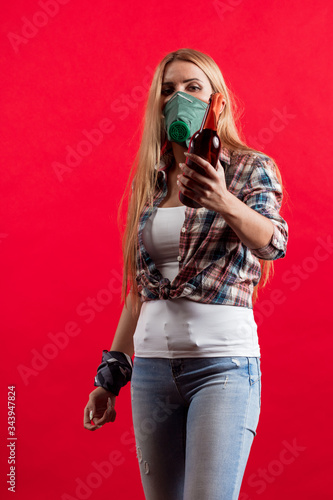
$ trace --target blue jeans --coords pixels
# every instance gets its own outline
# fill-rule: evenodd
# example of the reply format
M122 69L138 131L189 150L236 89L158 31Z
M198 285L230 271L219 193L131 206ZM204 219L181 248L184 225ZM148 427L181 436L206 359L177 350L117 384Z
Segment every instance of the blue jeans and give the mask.
M135 357L131 385L133 419L139 465L146 500L237 500L246 465L259 420L261 401L261 374L259 357L230 357L166 359L162 358L145 358Z

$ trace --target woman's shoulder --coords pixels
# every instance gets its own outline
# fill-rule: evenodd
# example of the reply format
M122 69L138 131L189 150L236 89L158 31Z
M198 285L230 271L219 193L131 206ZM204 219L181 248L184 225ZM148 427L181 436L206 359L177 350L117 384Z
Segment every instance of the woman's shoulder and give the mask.
M270 163L274 163L273 159L266 154L262 152L256 150L250 149L238 150L234 150L229 152L231 161L229 163L238 163L251 164Z
M244 174L244 175L249 174L258 169L260 169L274 172L276 168L276 165L274 160L266 154L262 152L250 149L248 150L236 150L230 152L230 166L232 171L238 171L239 175Z
M276 165L273 159L261 152L248 149L250 150L236 150L228 152L230 160L228 164L224 165L225 169L226 182L230 189L237 191L241 190L248 183L263 183L267 184L269 180L276 177Z

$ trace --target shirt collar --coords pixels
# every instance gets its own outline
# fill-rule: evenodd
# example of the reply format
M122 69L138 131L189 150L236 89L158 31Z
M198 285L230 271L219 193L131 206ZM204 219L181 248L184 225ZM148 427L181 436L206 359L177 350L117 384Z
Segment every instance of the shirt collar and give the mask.
M220 161L222 161L230 165L231 159L231 153L227 148L223 147L221 148L220 157Z

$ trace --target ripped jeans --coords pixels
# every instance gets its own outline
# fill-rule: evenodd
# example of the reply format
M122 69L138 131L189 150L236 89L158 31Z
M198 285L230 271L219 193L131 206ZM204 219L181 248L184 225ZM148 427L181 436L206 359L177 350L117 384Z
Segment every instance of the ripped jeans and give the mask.
M131 385L133 422L141 477L146 500L234 500L238 499L243 476L258 423L261 404L261 374L259 357L234 357L188 358L175 359L135 357Z

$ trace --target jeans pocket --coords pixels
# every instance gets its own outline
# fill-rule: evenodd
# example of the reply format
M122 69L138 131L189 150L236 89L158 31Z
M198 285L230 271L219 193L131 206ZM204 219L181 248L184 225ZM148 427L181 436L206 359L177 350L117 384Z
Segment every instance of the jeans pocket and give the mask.
M261 377L260 362L260 358L256 357L249 357L248 359L249 377L249 381L251 386L259 381Z

